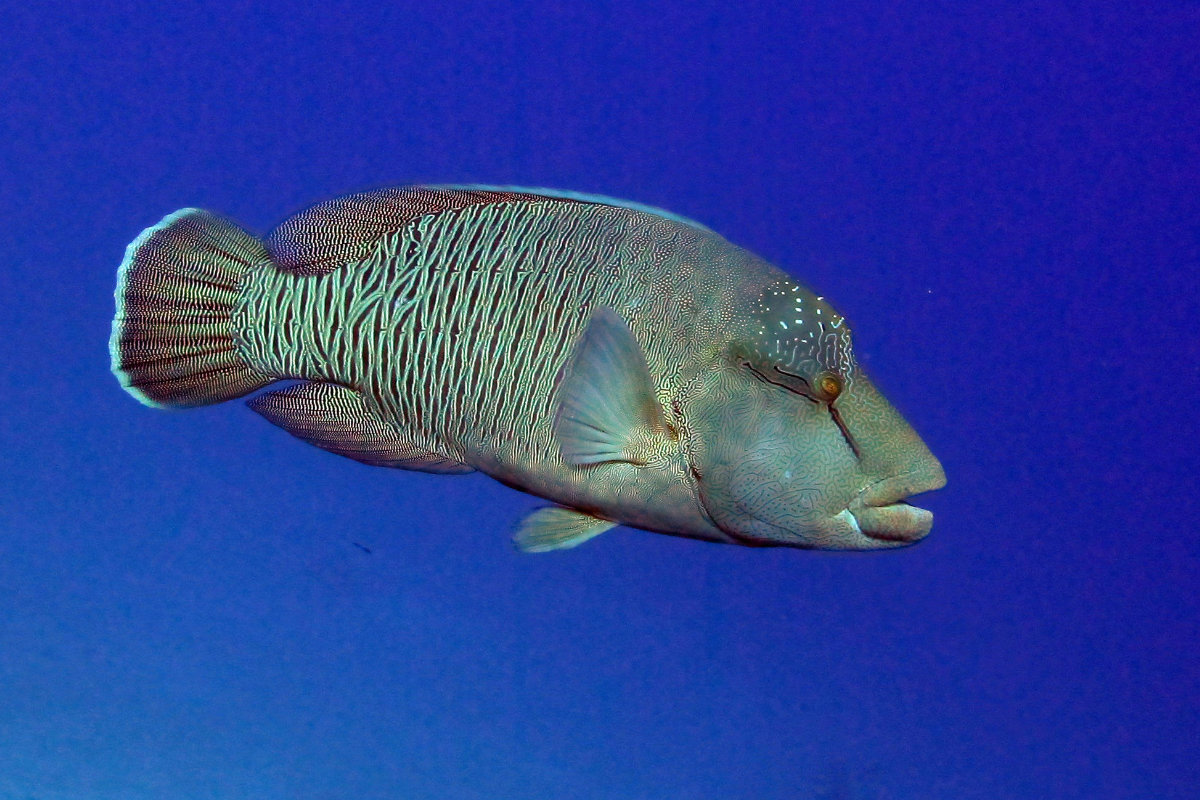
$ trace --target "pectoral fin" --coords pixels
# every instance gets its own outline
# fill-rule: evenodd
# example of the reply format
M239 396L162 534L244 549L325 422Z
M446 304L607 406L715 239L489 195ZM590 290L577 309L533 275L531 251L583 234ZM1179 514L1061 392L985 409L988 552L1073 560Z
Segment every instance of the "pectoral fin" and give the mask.
M472 472L473 468L457 461L445 454L431 452L410 443L391 425L374 411L361 394L353 389L337 384L314 382L262 394L247 402L250 408L298 438L323 449L367 464L446 474Z
M595 314L581 338L560 386L559 404L554 427L564 461L573 466L623 461L643 466L654 437L669 435L670 431L654 396L652 380L640 347L626 323L611 309L601 308Z
M573 548L616 526L617 523L564 507L547 507L533 512L524 519L513 538L515 545L524 552L545 552L553 550Z

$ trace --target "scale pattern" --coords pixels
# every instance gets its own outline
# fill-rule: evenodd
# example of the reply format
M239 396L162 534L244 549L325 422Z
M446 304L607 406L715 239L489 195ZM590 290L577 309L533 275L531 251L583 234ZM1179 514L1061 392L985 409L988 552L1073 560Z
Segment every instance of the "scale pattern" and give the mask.
M625 319L642 346L665 414L672 415L669 400L727 337L721 335L731 318L742 252L711 233L631 209L559 200L502 199L423 216L378 238L363 259L326 274L302 277L285 270L263 270L246 286L236 318L254 367L284 377L331 381L359 390L409 444L458 462L512 465L562 463L551 438L557 378L596 307L609 306Z

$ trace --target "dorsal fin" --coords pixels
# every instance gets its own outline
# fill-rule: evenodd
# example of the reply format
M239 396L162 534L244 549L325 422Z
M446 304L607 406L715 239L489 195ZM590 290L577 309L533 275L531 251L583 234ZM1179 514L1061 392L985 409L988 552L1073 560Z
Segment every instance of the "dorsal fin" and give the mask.
M512 192L456 189L417 186L391 188L346 196L319 203L285 220L267 236L264 242L273 259L280 267L300 275L318 275L327 273L366 257L380 237L403 228L409 222L420 217L479 204L533 198Z
M686 225L707 232L712 232L710 228L692 219L671 212L658 207L599 194L547 188L502 185L496 186L481 184L447 184L426 187L433 189L438 188L452 190L474 191L511 194L519 196L571 201L630 209Z
M594 194L526 187L475 185L433 185L425 186L397 187L350 195L319 203L285 220L266 237L264 244L277 266L299 275L321 275L365 258L382 236L399 230L413 220L429 215L476 205L500 202L550 200L567 201L626 208L653 215L705 231L710 230L696 222L654 207Z

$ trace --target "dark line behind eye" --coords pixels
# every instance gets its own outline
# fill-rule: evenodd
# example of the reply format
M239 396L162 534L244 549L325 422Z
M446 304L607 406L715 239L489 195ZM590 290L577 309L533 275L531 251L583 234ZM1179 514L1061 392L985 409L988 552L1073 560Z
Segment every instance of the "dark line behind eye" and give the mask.
M832 404L828 405L833 420L838 427L849 446L857 459L861 461L862 457L861 451L844 422L838 409Z
M808 379L800 375L788 372L780 368L776 365L772 365L774 370L782 375L789 377L801 382L807 387L809 391L812 391L812 386Z
M784 389L792 393L802 397L814 403L820 403L818 399L807 391L796 388L772 379L768 376L756 369L753 365L748 362L743 362L743 365L747 367L753 374L761 380L767 383ZM773 368L782 374L797 378L807 386L809 386L808 382L799 376L793 376L789 373L784 372L776 367Z

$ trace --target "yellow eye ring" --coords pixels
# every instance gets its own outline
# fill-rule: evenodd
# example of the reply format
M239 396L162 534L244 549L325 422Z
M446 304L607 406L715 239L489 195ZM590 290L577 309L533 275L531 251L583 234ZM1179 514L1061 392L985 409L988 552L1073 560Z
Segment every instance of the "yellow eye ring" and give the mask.
M838 397L841 393L843 389L842 382L839 377L834 374L829 372L825 372L818 377L817 386L826 399L832 400Z

